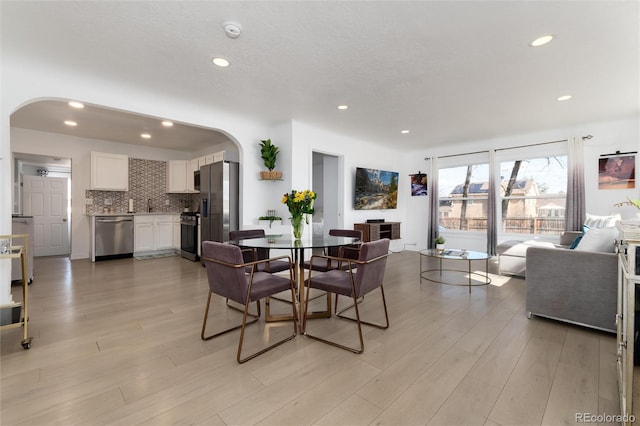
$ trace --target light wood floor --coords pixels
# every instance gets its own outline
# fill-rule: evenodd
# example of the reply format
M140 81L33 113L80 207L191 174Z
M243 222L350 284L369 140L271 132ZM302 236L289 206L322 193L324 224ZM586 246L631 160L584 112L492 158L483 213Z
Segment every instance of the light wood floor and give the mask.
M205 271L199 264L177 257L148 260L70 261L65 258L40 258L35 261L35 281L30 287L30 335L34 337L31 350L21 349L21 330L4 330L1 335L1 425L169 425L306 425L549 425L574 424L576 413L619 414L615 367L615 336L540 318L527 319L524 307L524 280L494 276L494 285L473 288L471 296L466 288L419 281L418 253L407 251L390 255L385 282L391 326L387 331L365 327L365 353L358 356L299 335L295 339L241 366L235 360L239 331L203 343L199 337L208 288ZM351 321L318 319L309 322L314 331L355 343L356 331ZM249 351L265 340L290 331L291 323L267 325L262 322L249 327L246 339ZM238 320L238 313L224 308L224 302L217 297L211 317L215 326ZM378 292L373 292L362 303L364 314L375 320L381 318ZM14 299L20 287L14 287Z

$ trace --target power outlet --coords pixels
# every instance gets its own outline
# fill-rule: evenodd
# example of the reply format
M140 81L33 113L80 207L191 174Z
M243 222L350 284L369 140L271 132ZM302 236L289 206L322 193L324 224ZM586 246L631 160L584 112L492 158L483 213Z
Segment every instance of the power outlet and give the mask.
M85 198L84 203L86 205L92 205L93 203L93 198Z

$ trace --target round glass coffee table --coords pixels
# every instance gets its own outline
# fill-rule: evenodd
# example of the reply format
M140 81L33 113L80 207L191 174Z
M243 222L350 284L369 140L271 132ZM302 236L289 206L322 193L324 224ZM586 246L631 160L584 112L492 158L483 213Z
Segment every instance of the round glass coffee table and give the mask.
M471 294L471 286L484 286L491 283L491 279L488 274L488 261L491 256L487 253L462 249L447 249L443 250L429 249L420 250L420 285L425 280L442 284L463 286L467 286ZM460 281L448 281L443 278L443 272L458 272L467 274L468 279L464 282ZM443 269L443 260L456 261L467 261L467 270L457 269ZM439 265L438 269L423 269L424 260L430 258L437 258ZM485 265L485 273L472 272L471 267L472 261L484 261Z

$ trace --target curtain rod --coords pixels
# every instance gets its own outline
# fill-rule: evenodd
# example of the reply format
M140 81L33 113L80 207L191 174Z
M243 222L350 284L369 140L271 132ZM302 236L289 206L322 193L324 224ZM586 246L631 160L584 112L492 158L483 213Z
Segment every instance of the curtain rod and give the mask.
M603 154L600 155L600 157L614 156L618 155L637 154L638 151L623 152L617 151L615 153Z
M566 139L562 140L550 141L524 145L514 147L504 148L495 149L496 153L498 151L528 147L537 146L569 141ZM463 155L468 155L481 153L490 152L487 150L483 150L485 151L467 152L469 153L454 154L438 157L436 158L445 158ZM588 140L594 137L591 135L587 135L582 137L583 140ZM433 157L425 157L424 160L427 160Z

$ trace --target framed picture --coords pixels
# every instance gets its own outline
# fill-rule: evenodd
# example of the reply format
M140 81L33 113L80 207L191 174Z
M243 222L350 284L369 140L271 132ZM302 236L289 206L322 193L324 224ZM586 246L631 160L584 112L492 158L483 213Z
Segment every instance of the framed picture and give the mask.
M354 210L376 210L397 209L398 180L398 172L356 167L355 182Z
M599 158L598 171L599 169L598 182L598 189L631 189L635 188L635 155L613 155L608 157Z
M411 181L411 196L428 196L427 187L427 175L420 173L410 175Z

